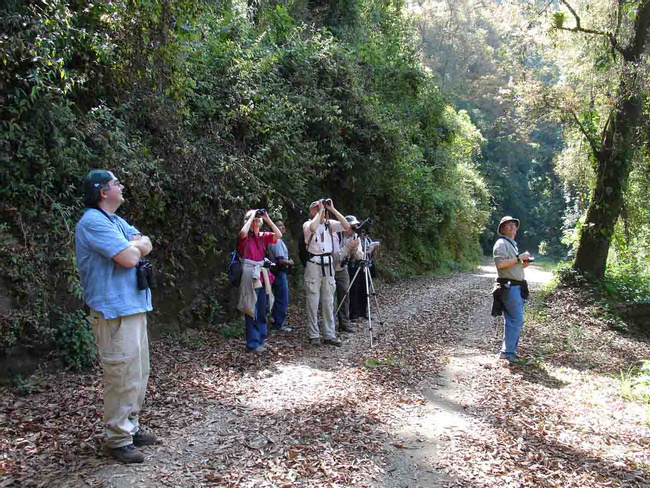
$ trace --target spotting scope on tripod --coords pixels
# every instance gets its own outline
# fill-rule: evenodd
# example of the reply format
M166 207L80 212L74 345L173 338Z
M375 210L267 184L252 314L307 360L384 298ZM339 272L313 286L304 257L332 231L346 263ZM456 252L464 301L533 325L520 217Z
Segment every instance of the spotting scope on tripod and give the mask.
M363 281L361 285L362 292L365 296L368 321L368 330L371 349L374 342L372 306L374 300L374 306L378 324L380 327L384 324L380 317L379 305L370 269L373 263L372 258L372 254L380 242L372 243L367 236L372 220L368 218L355 228L356 233L354 238L360 237L363 254L363 259L354 262L357 267L344 296L340 302L334 315L338 317L339 311L346 300L350 300L350 292L359 276Z

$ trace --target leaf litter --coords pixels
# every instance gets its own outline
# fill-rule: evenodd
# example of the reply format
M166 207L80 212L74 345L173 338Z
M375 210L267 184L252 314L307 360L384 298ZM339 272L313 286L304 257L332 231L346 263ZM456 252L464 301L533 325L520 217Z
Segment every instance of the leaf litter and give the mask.
M151 342L152 371L141 423L161 437L161 444L143 448L147 460L143 465L127 466L116 463L103 453L102 381L99 367L85 375L42 370L31 380L40 386L37 394L21 398L5 388L0 399L0 486L213 486L232 487L473 486L650 486L648 420L641 405L624 401L618 392L616 373L634 360L650 356L648 342L618 334L599 319L592 302L578 291L559 289L541 301L533 291L533 307L539 315L528 319L520 348L529 363L506 368L495 358L499 340L491 329L472 324L476 317L489 315L490 274L460 273L444 278L422 278L377 284L379 308L371 307L376 346L370 350L366 322L360 323L357 334L347 334L342 348L312 348L307 344L301 296L293 297L289 320L297 327L293 335L270 334L271 353L263 359L246 353L241 338L223 339L209 329L194 333L192 342L164 339ZM438 389L445 369L458 358L468 335L475 336L472 361L461 361L463 371L454 386L465 425L448 425L428 438L426 422L435 423L440 411L430 400L426 391ZM402 427L409 423L415 430L414 436L405 436Z

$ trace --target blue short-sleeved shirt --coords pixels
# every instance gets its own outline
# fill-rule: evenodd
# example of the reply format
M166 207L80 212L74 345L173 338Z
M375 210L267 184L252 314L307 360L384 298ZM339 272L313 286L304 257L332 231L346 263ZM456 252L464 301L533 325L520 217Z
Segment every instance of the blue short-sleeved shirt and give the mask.
M277 260L281 258L287 260L289 259L288 250L286 245L282 239L278 239L277 243L269 244L267 250L269 259L273 262L277 264Z
M111 259L130 245L130 236L141 233L118 215L105 214L96 209L87 209L76 226L75 237L76 257L79 275L84 291L85 302L91 309L102 312L105 318L110 319L153 310L150 290L139 290L137 286L136 268L124 268Z

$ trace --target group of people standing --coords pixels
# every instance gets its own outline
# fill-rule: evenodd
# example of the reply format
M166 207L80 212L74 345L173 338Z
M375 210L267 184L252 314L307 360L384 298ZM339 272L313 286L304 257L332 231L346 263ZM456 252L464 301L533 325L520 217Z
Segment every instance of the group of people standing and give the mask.
M111 171L93 169L84 180L84 202L87 208L75 229L75 249L79 275L98 352L104 371L104 420L107 439L105 446L111 456L124 463L142 463L145 457L138 447L157 443L156 435L143 429L139 422L139 413L144 401L150 369L146 313L152 310L150 283L140 286L143 260L153 249L151 239L116 214L124 199L123 186ZM357 277L347 299L343 298L359 265L368 267L368 256L377 244L354 232L362 227L354 216L343 216L329 199L314 201L309 207L310 217L301 227L307 251L304 276L309 339L312 345L341 346L335 330L334 301L335 294L342 305L338 315L339 331L354 332L352 320L365 314L368 293L365 276ZM266 353L266 313L269 306L273 328L289 332L293 330L285 323L289 294L286 272L294 264L282 239L285 226L280 222L276 225L265 211L250 210L246 215L238 237L238 248L243 264L238 307L245 315L247 347L257 353ZM500 289L495 291L495 304L505 315L505 329L501 357L512 362L518 360L516 350L523 325L523 305L527 292L524 270L532 259L528 252L520 253L514 239L519 226L517 218L503 217L497 229L500 238L494 246L494 259L498 272ZM321 305L323 328L318 325L318 306ZM268 256L276 265L271 273L266 260ZM260 230L265 222L271 231Z
M359 236L354 232L360 223L353 215L344 217L335 207L331 199L322 199L311 203L309 210L310 219L303 223L302 230L307 254L304 273L304 284L306 299L306 311L310 344L314 346L326 345L341 346L342 342L336 334L335 297L340 305L337 316L340 332L355 333L352 321L367 315L367 284L364 278L356 279L350 289L351 274L356 273L357 267L368 256L363 253L373 251L379 243L373 243L367 235ZM270 309L272 328L286 332L294 331L286 322L289 294L287 271L294 263L282 238L285 228L283 222L274 223L264 209L247 211L243 225L238 235L238 251L243 263L243 271L240 286L238 309L244 314L246 327L246 344L249 351L256 353L265 353L269 350L266 341L268 333L267 314ZM322 330L319 324L318 316L319 304L322 312ZM265 222L271 231L261 231Z

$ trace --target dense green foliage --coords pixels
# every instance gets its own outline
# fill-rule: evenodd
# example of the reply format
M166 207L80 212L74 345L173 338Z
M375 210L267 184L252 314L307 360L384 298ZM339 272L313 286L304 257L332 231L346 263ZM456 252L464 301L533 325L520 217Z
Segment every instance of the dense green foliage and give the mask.
M91 3L83 0L11 1L0 14L0 90L4 98L0 108L0 232L0 270L3 290L9 290L12 305L0 311L0 352L60 348L62 359L76 368L84 365L82 349L90 340L80 311L81 292L75 270L73 228L81 214L80 183L90 168L111 168L125 184L126 205L119 211L152 239L160 286L155 295L156 321L183 327L220 324L235 307L222 270L246 209L264 206L286 219L294 235L311 200L329 194L342 211L375 218L375 234L385 242L384 264L392 274L457 267L480 259L479 237L488 216L489 193L476 167L476 154L483 139L465 112L457 112L442 99L433 79L420 64L414 27L405 17L400 4L376 0L346 1L318 4L260 2L253 8L238 2L214 3L187 0Z
M521 219L521 232L517 238L522 247L536 254L540 252L559 258L566 256L566 248L561 242L565 201L562 183L554 171L554 157L562 147L560 124L536 120L513 104L510 96L514 82L526 76L547 82L557 76L557 70L543 57L540 42L532 37L531 21L521 7L499 2L489 2L476 9L475 3L464 1L441 3L427 2L418 14L425 61L432 69L442 90L450 96L456 106L466 110L485 138L479 160L480 170L488 185L492 198L492 216L481 240L485 253L490 254L496 235L495 228L502 215L513 215Z
M513 214L522 219L522 232L517 237L523 247L559 258L574 257L581 237L597 226L604 240L612 234L609 254L585 251L586 262L608 259L608 280L624 279L635 288L636 301L649 299L644 283L650 269L647 196L649 177L647 151L648 118L647 99L647 44L638 49L646 54L639 63L626 60L633 34L647 32L647 5L638 2L601 0L586 2L486 2L478 9L474 3L461 0L457 2L422 2L417 10L425 60L435 73L442 90L451 96L456 106L466 109L486 140L481 149L480 168L493 197L493 221L481 240L486 252L494 239L494 222L502 214ZM620 203L616 196L620 184L624 187L624 200L619 217L606 224L595 217L587 223L587 209L615 209ZM645 112L639 121L634 122L632 102L641 99L645 101ZM631 123L626 141L615 130ZM606 174L614 174L610 182L603 184ZM595 194L599 180L602 188Z

